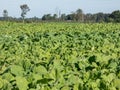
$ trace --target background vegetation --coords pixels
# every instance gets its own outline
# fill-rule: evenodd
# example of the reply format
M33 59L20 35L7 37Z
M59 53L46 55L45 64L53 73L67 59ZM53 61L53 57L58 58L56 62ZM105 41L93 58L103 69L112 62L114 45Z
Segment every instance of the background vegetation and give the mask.
M60 21L64 22L62 21L73 22L82 22L87 23L92 22L90 23L101 22L108 22L106 23L111 22L119 23L120 21L120 10L113 11L112 13L104 13L100 12L95 14L88 13L86 14L81 10L83 9L79 9L74 12L73 12L70 14L63 14L65 13L61 14L60 12L52 15L50 14L46 14L42 16L42 18L37 17L29 18L25 18L25 14L26 15L28 11L30 11L29 7L25 4L26 5L21 5L20 7L21 9L22 10L21 14L21 18L15 18L11 17L8 15L8 11L7 10L3 10L3 17L0 17L0 20L3 21L14 21L19 22L24 21L24 18L26 22L33 22L48 21ZM21 6L23 6L23 8L21 8Z

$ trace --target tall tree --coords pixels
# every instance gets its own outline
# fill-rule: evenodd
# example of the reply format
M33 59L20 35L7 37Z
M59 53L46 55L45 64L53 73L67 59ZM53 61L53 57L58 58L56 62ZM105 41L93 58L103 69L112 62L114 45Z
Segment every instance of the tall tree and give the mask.
M5 20L8 18L8 11L7 10L3 10L3 16Z
M24 4L20 6L21 10L22 10L21 15L22 19L23 17L23 21L24 23L25 15L26 15L29 10L30 12L30 10L27 4Z
M84 22L92 22L93 21L92 16L93 15L89 13L87 14L86 14L84 18Z
M78 9L76 12L76 17L75 17L77 21L79 21L83 22L84 20L84 15L82 9Z
M61 18L60 16L61 20L65 20L66 18L66 14L61 14Z
M53 16L53 20L56 20L58 16L56 15L58 14L54 14Z

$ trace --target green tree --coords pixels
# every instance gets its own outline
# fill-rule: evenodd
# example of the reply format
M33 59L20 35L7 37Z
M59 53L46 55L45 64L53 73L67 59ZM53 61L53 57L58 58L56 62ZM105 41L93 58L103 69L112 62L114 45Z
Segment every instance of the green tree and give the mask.
M104 14L101 12L98 13L94 15L97 17L95 18L96 20L94 21L99 22L104 22L105 20L105 14Z
M120 10L115 10L117 11L113 11L110 15L109 17L112 19L113 19L114 22L120 22Z
M24 4L20 6L20 7L22 11L21 13L21 17L22 17L24 23L25 15L26 15L29 10L30 12L30 10L27 4Z
M42 20L51 20L52 18L51 14L45 14L44 16L43 14Z

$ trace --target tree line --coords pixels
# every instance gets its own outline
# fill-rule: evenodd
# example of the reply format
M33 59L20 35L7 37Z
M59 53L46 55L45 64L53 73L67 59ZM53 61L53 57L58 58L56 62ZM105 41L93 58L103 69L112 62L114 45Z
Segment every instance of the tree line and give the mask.
M61 14L60 11L58 15L57 13L52 15L53 14L46 14L41 17L43 18L35 17L29 18L25 18L25 15L28 14L26 13L30 11L30 9L27 4L22 4L24 5L20 5L21 12L21 16L20 18L16 18L10 17L8 16L8 12L7 10L3 10L3 17L0 17L0 20L5 21L9 21L24 22L33 22L48 21L60 21L75 22L83 22L81 23L88 22L94 22L92 23L97 22L115 22L120 23L120 10L116 10L111 13L105 13L101 12L93 14L89 13L85 14L82 9L77 9L76 11L69 14L63 14L65 13Z

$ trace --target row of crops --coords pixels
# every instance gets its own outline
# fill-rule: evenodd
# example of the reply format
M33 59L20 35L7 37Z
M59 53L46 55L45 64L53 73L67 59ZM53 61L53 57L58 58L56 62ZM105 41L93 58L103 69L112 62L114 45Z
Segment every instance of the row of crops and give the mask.
M91 24L69 23L34 23L26 24L20 23L4 22L0 22L0 90L120 90L120 24L115 24L111 23L107 24Z

